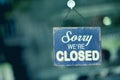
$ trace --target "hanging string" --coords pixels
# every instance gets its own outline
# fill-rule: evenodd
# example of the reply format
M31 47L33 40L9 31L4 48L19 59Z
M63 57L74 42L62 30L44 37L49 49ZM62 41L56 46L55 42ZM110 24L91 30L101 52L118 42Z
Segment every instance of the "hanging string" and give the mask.
M83 19L86 19L75 9L73 9L79 16L80 17Z
M65 18L66 20L68 16L73 9L78 15L81 19L81 20L84 25L85 18L74 8L75 6L75 1L74 0L70 0L67 2L67 6L70 8L67 13L63 19L63 23L65 20ZM61 25L59 26L62 26L62 22Z
M85 17L80 14L77 10L77 9L74 8L73 10L77 13L81 20L84 25Z
M61 22L64 22L68 17L71 11L74 10L75 12L76 13L77 13L79 17L80 17L83 24L84 24L85 18L75 9L71 9L73 10L69 9L67 12L67 13L63 19L63 21ZM62 23L61 24L60 26L62 26Z
M63 20L67 19L68 15L70 14L71 10L69 9L66 15Z
M68 9L67 13L63 19L63 20L60 25L61 27L62 25L62 24L67 18L71 11L72 10Z

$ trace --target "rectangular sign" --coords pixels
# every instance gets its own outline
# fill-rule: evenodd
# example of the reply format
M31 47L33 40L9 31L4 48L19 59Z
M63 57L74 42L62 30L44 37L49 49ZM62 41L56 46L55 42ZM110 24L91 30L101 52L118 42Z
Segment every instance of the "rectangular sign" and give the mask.
M100 27L54 27L53 30L53 38L54 54L54 64L58 66L71 66L88 65L96 65L101 63L101 31Z

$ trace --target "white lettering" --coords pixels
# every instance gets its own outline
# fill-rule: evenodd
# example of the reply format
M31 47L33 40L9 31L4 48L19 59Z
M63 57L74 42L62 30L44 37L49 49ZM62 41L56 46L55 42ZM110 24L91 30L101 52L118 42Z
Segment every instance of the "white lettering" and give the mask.
M56 53L56 59L61 62L61 61L77 61L78 59L79 61L98 61L100 59L100 53L96 50L91 51L91 50L86 50L86 51L81 50L77 52L77 51L75 51L74 50L69 53L67 51L59 51ZM68 55L69 54L69 55Z
M65 54L61 51L58 51L56 54L56 59L61 62L61 61L65 61L62 59L64 59L63 55Z
M93 55L92 53L93 59L93 61L95 61L99 60L99 56L100 56L98 51L94 50L93 51Z
M91 52L89 49L87 52L86 50L86 61L92 61L92 59L91 56L92 58Z
M79 50L78 55L80 61L84 61L85 59L84 55L84 51L80 51Z
M78 57L77 58L78 54L76 51L71 51L70 57L71 61L77 61Z
M91 35L72 35L72 32L71 31L68 31L67 30L66 35L62 36L61 41L64 43L69 43L71 41L72 42L77 41L81 42L80 41L86 42L86 45L85 46L89 45L90 41L91 41L93 36Z

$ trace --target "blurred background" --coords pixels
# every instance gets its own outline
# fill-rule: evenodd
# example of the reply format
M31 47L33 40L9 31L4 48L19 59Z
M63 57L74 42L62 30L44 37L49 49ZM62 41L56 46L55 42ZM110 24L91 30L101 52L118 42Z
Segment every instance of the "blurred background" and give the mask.
M68 14L69 9L66 4L68 0L0 0L0 80L120 80L120 25L120 0L91 0L93 1L85 0L75 0L76 4L75 9L76 11L73 10ZM100 25L102 32L102 37L101 35L102 41L101 40L102 50L102 64L98 66L85 66L71 67L67 67L61 66L63 67L54 66L53 53L53 43L52 28L55 27L60 27L58 26L67 27L77 27L99 27ZM81 13L83 17L80 16Z

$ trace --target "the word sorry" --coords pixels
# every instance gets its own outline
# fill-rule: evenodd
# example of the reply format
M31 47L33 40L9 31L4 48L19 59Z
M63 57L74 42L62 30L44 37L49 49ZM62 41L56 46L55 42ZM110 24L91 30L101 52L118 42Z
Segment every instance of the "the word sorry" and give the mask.
M72 35L72 32L71 31L67 31L66 34L67 35L62 36L61 40L62 40L63 43L69 43L70 41L73 42L78 41L81 42L79 41L87 42L85 46L89 45L90 42L93 36L91 35Z

